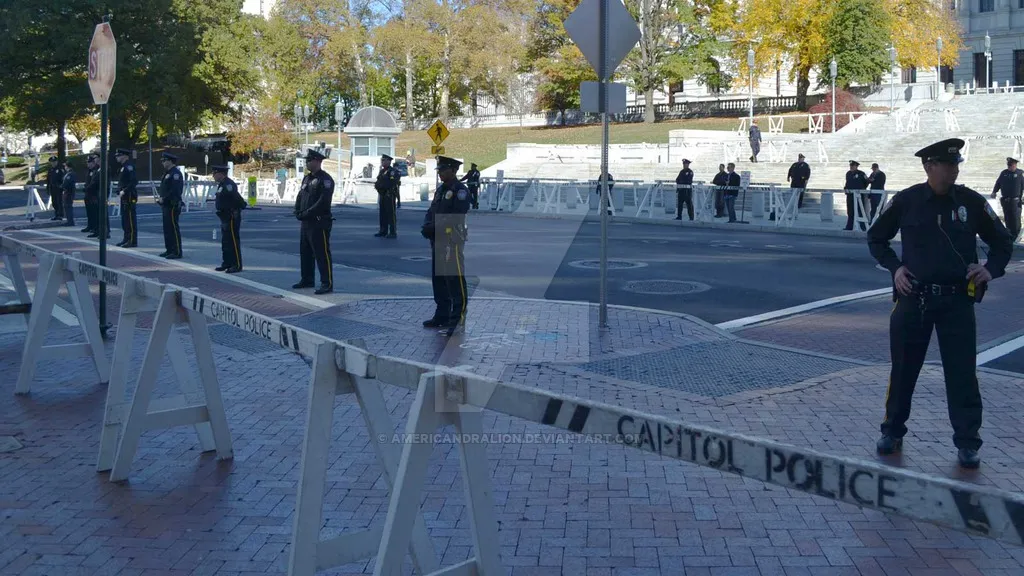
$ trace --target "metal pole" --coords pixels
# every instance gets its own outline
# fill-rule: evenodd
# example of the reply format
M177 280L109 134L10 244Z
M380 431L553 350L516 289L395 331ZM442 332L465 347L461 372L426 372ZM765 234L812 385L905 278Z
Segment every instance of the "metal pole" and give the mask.
M99 265L104 268L107 264L106 255L106 244L108 225L108 201L109 197L108 166L109 159L107 151L108 147L107 135L109 118L108 105L104 103L101 107L101 131L100 154L101 164L100 181L101 208L98 212L99 220ZM108 326L106 319L106 284L101 280L99 284L99 325L102 337L106 339Z
M151 119L147 121L147 127L149 166L149 176L150 192L152 192L154 188L153 184L152 155L152 149L153 127Z
M835 107L835 90L836 80L833 74L832 83L832 99L831 122L831 130L834 134L836 132Z
M608 156L609 136L607 68L607 49L609 0L601 0L599 15L600 37L600 58L599 83L602 124L602 144L600 176L601 196L600 208L601 226L600 266L599 309L599 325L602 329L607 327L607 260L608 244L607 240L608 224L607 212L609 200L607 175L608 171Z

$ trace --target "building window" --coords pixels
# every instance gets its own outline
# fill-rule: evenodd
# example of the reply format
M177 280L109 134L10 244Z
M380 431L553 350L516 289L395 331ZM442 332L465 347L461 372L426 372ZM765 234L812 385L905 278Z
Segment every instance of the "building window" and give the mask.
M989 12L994 11L994 0L979 0L979 12Z
M988 72L988 62L983 52L974 53L974 82L977 87L984 88L991 84Z
M376 155L386 154L393 157L394 156L393 139L385 137L376 138Z
M370 156L370 142L368 137L353 137L353 156Z
M916 67L911 67L907 68L901 68L901 83L906 84L912 84L917 82L916 75Z
M1024 50L1014 50L1014 79L1013 86L1020 86L1024 85Z

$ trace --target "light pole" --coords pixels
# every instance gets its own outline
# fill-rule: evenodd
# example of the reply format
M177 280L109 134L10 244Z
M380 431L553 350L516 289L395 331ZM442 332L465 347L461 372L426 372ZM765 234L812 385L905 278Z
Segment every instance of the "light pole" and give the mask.
M831 130L834 134L836 130L836 100L835 102L836 93L837 64L833 56L833 58L830 63L830 70L832 82L832 100L831 123Z
M936 100L938 100L940 95L941 89L941 54L943 43L941 37L938 37L936 44L937 49L936 88Z
M750 121L753 122L753 93L752 78L753 68L755 61L755 54L752 48L749 48L747 54L747 59L749 75L749 90L750 96L749 109Z
M147 131L149 163L149 181L151 192L155 191L156 188L153 184L153 172L152 153L153 125L150 118L147 122Z
M305 133L305 144L308 149L309 142L308 137L309 127L308 125L311 112L309 105L306 105L303 110L303 126Z
M890 114L894 113L894 83L896 63L896 50L893 44L888 49L891 64L890 71Z
M337 126L337 150L336 161L338 166L337 179L338 183L342 181L341 152L341 123L343 119L343 107L339 95L339 98L335 105L335 118Z
M986 72L985 76L986 82L985 87L987 93L991 85L990 73L991 67L991 39L987 31L984 40L984 44L985 50L984 54L986 59Z
M300 132L300 126L301 122L302 110L301 106L297 103L293 106L293 111L295 123L295 131L296 139L298 139Z

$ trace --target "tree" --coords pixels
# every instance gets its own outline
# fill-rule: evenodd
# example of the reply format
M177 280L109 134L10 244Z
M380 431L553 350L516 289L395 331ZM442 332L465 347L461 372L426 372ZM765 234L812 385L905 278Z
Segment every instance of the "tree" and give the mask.
M564 28L564 22L579 4L581 0L541 0L530 26L530 46L526 55L537 75L537 104L541 109L558 111L561 116L561 123L565 125L565 110L579 107L579 96L580 86L583 81L597 81L597 75L577 47L573 44Z
M942 65L955 66L959 60L959 53L966 49L962 39L963 31L954 13L945 8L945 3L938 3L931 0L889 0L883 3L892 22L892 42L896 48L898 65L905 68L914 67L935 67L937 58L936 41L939 37L944 41L941 56Z
M837 64L836 88L846 89L853 83L868 84L877 83L890 64L887 48L890 40L890 28L889 15L885 9L883 0L837 0L835 14L826 28L827 52L833 56ZM831 74L828 62L820 62L818 71L819 87L831 85Z
M95 115L89 114L84 114L70 120L67 124L67 129L75 138L78 142L80 146L84 146L84 141L89 138L99 135L101 128L101 122Z
M287 129L285 120L278 114L266 108L260 108L256 113L252 114L234 126L229 133L232 148L236 153L249 154L256 161L258 173L262 171L265 161L275 150L295 146L294 134Z

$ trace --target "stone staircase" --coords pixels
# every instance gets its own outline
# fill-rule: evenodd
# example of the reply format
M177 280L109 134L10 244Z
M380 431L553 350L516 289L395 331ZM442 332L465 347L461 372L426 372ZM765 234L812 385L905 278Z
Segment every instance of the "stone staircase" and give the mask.
M684 156L691 159L696 181L711 182L719 164L734 160L725 154L728 146L734 147L737 172L750 171L752 183L785 185L789 166L802 151L811 167L812 175L801 213L820 213L818 190L837 190L843 187L849 159L860 161L860 169L869 174L871 162L877 162L887 176L887 190L895 191L923 181L925 177L920 160L913 155L919 149L945 138L961 138L968 142L958 182L988 195L998 174L1005 166L1005 157L1016 154L1019 159L1022 151L1014 146L1024 135L1024 93L958 96L947 102L926 102L902 111L905 126L911 113L919 114L919 130L915 132L897 131L895 118L882 114L868 115L834 134L764 134L758 163L749 162L749 148L744 135L734 132L679 130L670 132L669 162L609 162L609 170L616 181L674 181ZM481 176L493 178L500 169L506 178L598 180L599 164L591 159L575 159L559 147L554 160L538 161L507 160L487 169ZM770 142L783 154L781 163L768 162ZM842 196L836 196L834 206L835 214L846 216ZM1014 129L1008 129L1012 111L1019 106L1022 111ZM952 111L958 126L947 126L947 109ZM827 163L819 157L819 141L825 148ZM737 204L737 210L751 208Z

